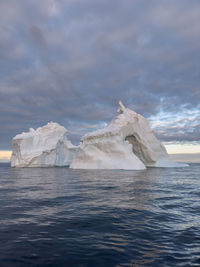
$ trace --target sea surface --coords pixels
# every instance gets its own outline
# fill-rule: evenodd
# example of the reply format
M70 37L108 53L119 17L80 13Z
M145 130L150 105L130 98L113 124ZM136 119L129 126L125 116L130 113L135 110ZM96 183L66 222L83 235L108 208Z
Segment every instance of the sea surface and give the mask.
M0 164L0 266L83 266L89 266L93 267L104 266L108 267L117 266L200 266L200 164L191 164L186 168L150 168L146 170L138 171L83 170L73 170L66 168L10 168L9 164Z

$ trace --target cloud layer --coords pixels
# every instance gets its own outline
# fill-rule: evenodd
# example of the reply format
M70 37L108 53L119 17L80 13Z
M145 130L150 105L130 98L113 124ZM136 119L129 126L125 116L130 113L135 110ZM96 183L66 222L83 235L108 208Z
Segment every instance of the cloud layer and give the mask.
M37 127L49 121L57 121L68 128L75 142L86 131L90 130L94 127L101 127L114 116L118 100L122 100L126 105L150 119L154 128L161 140L168 141L198 141L200 133L200 92L199 88L200 80L200 36L199 32L200 18L200 2L196 0L150 0L117 0L113 1L99 0L18 0L1 0L0 7L0 121L1 128L0 135L0 149L7 149L11 147L11 139L15 134L26 130L30 127Z

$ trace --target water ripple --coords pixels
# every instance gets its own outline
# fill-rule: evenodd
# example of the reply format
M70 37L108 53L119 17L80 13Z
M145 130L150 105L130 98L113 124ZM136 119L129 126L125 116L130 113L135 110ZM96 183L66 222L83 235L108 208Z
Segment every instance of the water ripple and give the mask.
M72 170L64 168L35 168L13 169L5 165L0 165L0 235L1 239L0 254L0 266L110 266L200 266L200 211L199 198L200 178L199 180L200 164L192 164L188 169L156 169L152 168L142 171L128 171Z

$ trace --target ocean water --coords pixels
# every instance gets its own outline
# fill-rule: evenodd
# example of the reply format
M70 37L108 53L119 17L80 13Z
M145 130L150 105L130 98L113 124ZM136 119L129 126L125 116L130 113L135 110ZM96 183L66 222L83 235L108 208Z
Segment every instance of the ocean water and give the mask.
M104 266L110 267L115 266L200 266L200 164L192 164L187 168L151 168L141 171L72 170L65 168L10 168L8 164L0 164L0 266L89 266L93 267Z

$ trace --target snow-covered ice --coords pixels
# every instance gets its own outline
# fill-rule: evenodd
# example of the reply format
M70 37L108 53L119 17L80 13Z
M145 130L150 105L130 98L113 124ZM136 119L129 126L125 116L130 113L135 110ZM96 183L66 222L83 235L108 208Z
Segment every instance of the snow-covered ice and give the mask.
M61 166L69 166L72 160L76 154L78 147L74 146L67 138L66 133L67 133L67 129L57 123L50 122L46 125L35 130L30 128L29 132L24 133L16 135L13 139L13 150L11 158L11 167L38 167Z
M119 104L118 115L111 122L108 126L102 129L89 133L82 137L80 147L78 153L71 163L70 168L77 169L124 169L141 170L147 167L174 167L187 166L187 165L174 162L170 159L165 148L162 144L156 137L147 120L141 115L125 107L120 100Z

